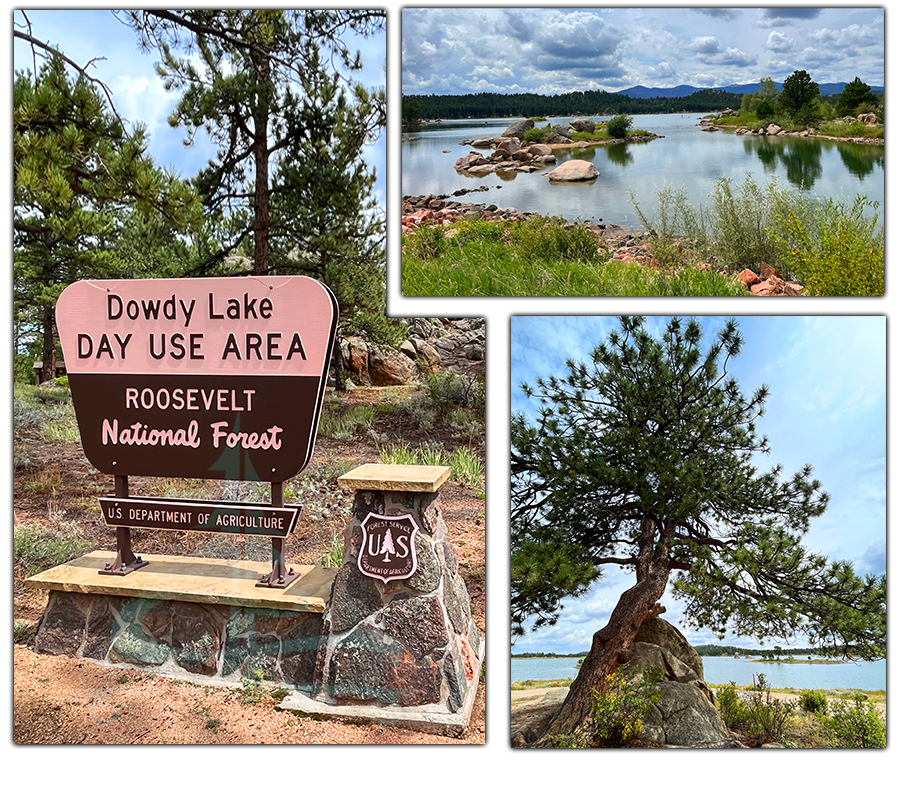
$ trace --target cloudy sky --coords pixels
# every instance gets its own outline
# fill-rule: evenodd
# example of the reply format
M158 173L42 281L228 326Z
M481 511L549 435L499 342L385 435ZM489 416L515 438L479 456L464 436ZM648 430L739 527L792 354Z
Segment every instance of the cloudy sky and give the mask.
M817 83L850 81L857 76L870 85L884 86L884 10L877 8L614 8L551 9L509 8L434 8L404 9L402 16L403 93L460 94L482 92L554 94L593 89L613 92L633 86L670 87L682 84L710 87L755 83L768 76L779 82L798 69L806 69Z
M215 152L208 140L200 135L192 148L183 146L184 130L170 128L166 119L177 103L179 92L167 93L154 70L154 64L158 59L155 53L141 53L135 33L107 10L30 10L26 12L32 24L34 37L58 47L76 63L85 64L93 58L103 58L91 70L91 75L106 83L113 93L113 100L120 115L130 122L143 121L150 134L149 152L156 163L174 169L184 177L194 176ZM382 33L369 39L348 36L345 40L352 48L361 50L364 69L354 75L355 79L370 88L385 85L386 34ZM382 133L378 141L367 149L366 158L380 176L375 192L381 204L385 206L385 137ZM34 70L32 51L27 43L17 40L14 44L14 66L16 70ZM21 11L13 14L17 29L24 31Z
M764 471L780 463L788 475L809 463L831 498L826 514L815 520L803 543L813 551L854 562L857 572L881 574L886 571L886 319L882 317L844 317L745 316L738 319L745 344L741 355L728 364L745 394L751 394L762 382L769 385L771 393L757 432L770 438L771 453L757 461ZM565 359L589 359L589 353L617 324L617 318L572 316L512 316L511 321L511 411L535 414L535 401L525 398L518 385L565 370ZM536 651L569 653L589 649L591 635L604 625L621 592L633 583L633 576L626 576L612 567L584 598L567 601L557 626L519 638L512 652ZM724 324L725 317L700 317L705 339L715 336ZM682 629L691 644L718 643L710 631ZM667 620L678 624L681 606L666 593ZM645 325L659 337L668 318L652 316ZM757 646L752 639L729 637L724 644Z

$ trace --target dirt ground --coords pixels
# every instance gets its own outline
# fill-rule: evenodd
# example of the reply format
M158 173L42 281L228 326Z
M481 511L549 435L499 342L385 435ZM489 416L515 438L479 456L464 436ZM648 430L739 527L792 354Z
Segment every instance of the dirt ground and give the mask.
M276 710L276 700L268 695L195 684L85 660L36 654L28 643L14 645L13 705L13 741L17 744L168 744L191 743L248 744L470 744L485 743L485 688L483 675L467 735L461 739L425 734L399 728L321 720ZM460 443L471 445L448 427L419 430L400 411L378 408L371 430L348 441L319 436L310 468L286 485L286 500L303 505L297 528L287 542L289 563L310 564L319 560L346 523L352 496L339 490L333 478L360 464L379 461L379 445L404 441L411 446L438 442L448 451ZM14 528L24 525L58 527L77 522L90 550L115 548L114 530L103 523L96 497L112 492L113 480L90 467L77 441L47 444L37 426L14 433L15 451L28 453L28 464L14 472ZM441 489L440 503L468 590L474 619L483 635L485 628L485 505L483 491L451 481ZM267 561L271 550L267 539L135 529L133 535L134 552L243 558ZM223 490L230 483L131 478L131 495L173 496L196 495L203 498L242 497L255 489ZM13 615L35 628L46 604L46 593L26 589L21 566L14 565ZM361 388L341 396L339 408L399 401L415 392L390 392L376 388ZM484 462L483 423L474 449Z

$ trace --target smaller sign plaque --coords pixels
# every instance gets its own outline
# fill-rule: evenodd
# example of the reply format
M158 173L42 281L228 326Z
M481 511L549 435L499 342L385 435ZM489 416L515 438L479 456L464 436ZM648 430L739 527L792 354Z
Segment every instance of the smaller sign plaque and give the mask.
M392 580L399 580L411 577L417 571L417 560L415 548L415 535L419 528L411 515L389 516L369 513L361 524L363 539L358 558L358 568L363 575L381 580L385 584Z
M277 507L272 505L177 499L159 499L140 497L100 497L99 502L107 525L119 527L135 527L183 530L246 535L257 535L282 538L290 535L296 523L299 511L298 507Z

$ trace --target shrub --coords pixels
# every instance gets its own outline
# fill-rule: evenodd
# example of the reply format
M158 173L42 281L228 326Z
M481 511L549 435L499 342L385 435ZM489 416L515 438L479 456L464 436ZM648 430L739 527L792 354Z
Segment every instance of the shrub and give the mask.
M853 748L886 748L886 725L872 703L857 699L851 704L841 701L833 702L831 717L822 714L819 718L823 733L836 747Z
M652 703L660 699L654 687L657 677L651 669L640 674L635 670L628 672L621 667L608 676L600 690L592 690L592 719L593 745L603 747L621 747L638 736L642 730L642 720Z
M752 732L764 735L772 740L781 740L787 721L796 708L797 702L788 702L772 697L770 688L763 674L759 674L753 685L753 693L748 697L747 704Z
M19 644L29 644L33 639L35 634L33 626L28 621L20 619L16 619L14 622L14 643Z
M451 411L457 406L470 407L483 406L484 398L483 385L475 376L462 376L449 371L428 375L426 379L426 391L429 398L435 406L440 414L445 415Z
M524 133L523 142L526 143L539 143L546 139L549 139L552 133L549 125L543 128L535 126Z
M776 113L776 111L769 102L764 99L759 104L756 109L756 114L758 119L763 120L773 117Z
M884 294L884 228L879 226L878 203L859 195L850 207L831 199L811 217L796 213L789 208L776 216L776 226L769 234L779 242L790 248L790 266L802 279L811 295L832 296L880 296ZM873 215L866 217L866 209L871 209Z
M716 703L723 721L729 729L745 729L750 727L750 717L747 705L738 693L735 682L731 681L726 687L716 692Z
M633 117L623 114L615 116L608 121L606 125L606 129L610 136L614 138L625 138L633 121Z
M800 695L799 704L801 708L808 712L815 714L823 714L827 712L828 702L827 697L821 691L813 690L804 690Z
M14 560L21 568L24 575L28 577L54 566L64 563L82 554L88 546L79 528L73 523L65 522L54 528L42 528L26 522L14 530Z

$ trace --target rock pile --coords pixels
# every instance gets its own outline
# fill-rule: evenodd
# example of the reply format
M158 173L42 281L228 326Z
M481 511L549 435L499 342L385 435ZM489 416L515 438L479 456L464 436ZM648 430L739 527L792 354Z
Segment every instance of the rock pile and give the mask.
M341 339L341 350L344 369L354 381L362 385L384 386L403 385L415 382L425 373L432 373L443 369L465 375L484 374L485 345L486 341L484 318L413 318L401 320L408 326L408 337L399 350L369 342L362 338L350 336Z
M453 200L450 195L442 194L437 196L429 194L422 196L404 196L402 203L402 233L407 234L413 232L416 227L423 224L434 224L449 225L460 219L479 218L491 221L498 220L521 220L536 215L532 212L522 211L511 208L500 208L495 204L479 204ZM476 190L459 190L452 195L456 196L471 191L487 191L488 187L482 187Z
M474 147L493 147L493 152L486 157L475 150L458 159L455 165L457 172L475 176L498 172L519 172L530 173L557 161L549 145L537 144L523 146L519 138L503 136L495 139L487 138L473 142L463 141Z
M786 282L773 267L764 262L760 266L760 276L748 268L738 273L737 277L755 296L797 296L806 295L801 285L793 282Z

